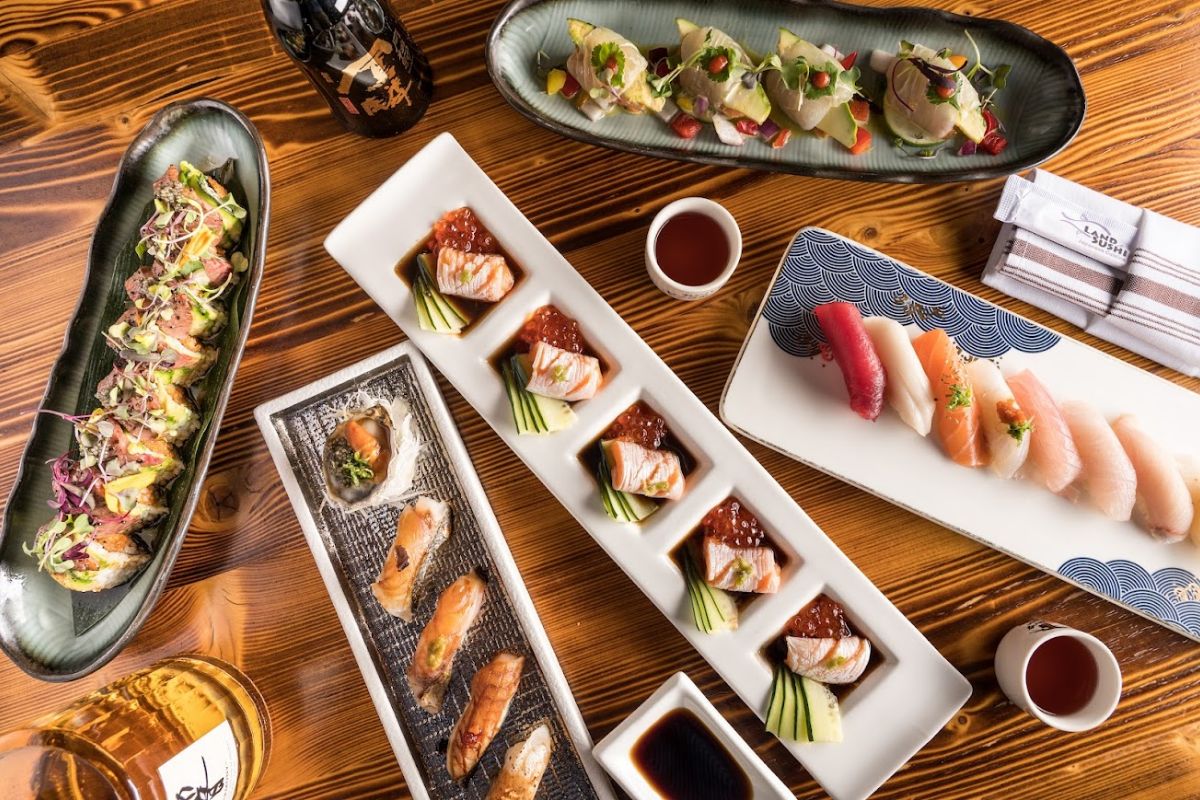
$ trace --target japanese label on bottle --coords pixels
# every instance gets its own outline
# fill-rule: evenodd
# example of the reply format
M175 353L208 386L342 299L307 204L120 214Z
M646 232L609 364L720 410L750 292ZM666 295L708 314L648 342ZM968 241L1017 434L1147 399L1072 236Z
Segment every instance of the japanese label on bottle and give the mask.
M411 79L403 82L398 74L391 56L397 50L390 43L382 39L376 39L367 53L344 67L337 89L341 95L346 96L361 74L367 73L366 97L361 102L362 108L370 117L381 111L393 108L401 104L411 107L413 103L410 93L413 83ZM402 59L411 58L406 45L402 44L401 50L397 55Z
M236 792L239 763L237 740L227 719L159 767L158 772L169 800L231 800Z

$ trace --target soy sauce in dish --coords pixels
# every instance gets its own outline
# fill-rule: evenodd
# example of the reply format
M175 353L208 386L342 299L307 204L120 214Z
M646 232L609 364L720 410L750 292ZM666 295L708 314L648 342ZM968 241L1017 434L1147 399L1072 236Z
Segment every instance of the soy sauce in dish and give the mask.
M751 800L752 787L746 774L733 757L708 728L694 713L686 709L675 709L661 718L638 739L632 750L633 762L648 782L666 800Z
M660 229L654 243L656 259L663 272L674 281L691 286L700 286L716 280L725 268L730 256L730 244L724 231L718 222L706 214L695 212L683 212L669 218Z
M1050 714L1059 715L1068 715L1076 713L1085 707L1095 693L1098 682L1098 668L1094 658L1084 643L1071 636L1059 636L1047 640L1037 647L1031 655L1026 671L1026 683L1030 697L1037 706Z

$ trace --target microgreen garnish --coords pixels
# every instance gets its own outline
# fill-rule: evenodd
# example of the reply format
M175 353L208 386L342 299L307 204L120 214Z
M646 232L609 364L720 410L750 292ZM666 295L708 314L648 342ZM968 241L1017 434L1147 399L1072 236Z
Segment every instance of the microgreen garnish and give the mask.
M598 77L613 88L620 88L624 87L625 54L617 42L604 42L592 48L591 61L593 69Z
M1009 422L1007 434L1019 443L1023 440L1025 434L1033 429L1033 420L1025 420L1021 421Z
M356 487L364 480L368 481L374 479L374 473L369 463L356 451L351 453L341 466L342 472L350 486Z
M973 401L972 390L969 385L961 384L954 384L949 387L947 395L947 410L970 407Z

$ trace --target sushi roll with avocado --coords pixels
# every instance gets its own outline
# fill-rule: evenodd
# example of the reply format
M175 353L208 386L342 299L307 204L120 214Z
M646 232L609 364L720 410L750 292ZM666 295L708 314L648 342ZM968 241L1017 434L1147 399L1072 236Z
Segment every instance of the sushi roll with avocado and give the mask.
M170 264L185 262L201 256L215 247L229 249L239 240L247 212L226 188L188 162L182 161L177 166L172 164L154 184L154 212L142 227L137 249L138 256L149 255L155 259Z
M100 591L117 586L129 580L150 558L149 550L138 536L126 531L106 530L104 525L95 525L88 514L77 514L58 518L39 529L32 547L26 546L26 553L36 558L40 570L46 570L57 583L72 591L89 592Z
M114 419L127 427L144 427L168 442L177 443L190 437L199 426L200 419L192 403L181 388L170 381L167 373L140 362L126 362L116 366L99 384L96 395L102 409Z
M108 416L103 410L98 410L90 416L76 422L75 431L80 455L79 462L82 469L97 469L101 482L111 486L119 479L130 478L134 485L146 486L164 484L175 478L182 469L183 464L173 445L143 428L126 427ZM123 484L118 484L117 492L128 488Z

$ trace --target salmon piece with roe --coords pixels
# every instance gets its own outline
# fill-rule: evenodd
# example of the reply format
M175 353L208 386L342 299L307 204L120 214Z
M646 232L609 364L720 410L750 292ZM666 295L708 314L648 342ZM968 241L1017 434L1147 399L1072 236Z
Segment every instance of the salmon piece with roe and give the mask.
M608 464L612 486L615 490L649 497L675 500L682 496L685 480L678 455L671 451L650 449L634 442L619 440L603 442L603 452Z
M987 464L988 459L980 423L980 412L973 395L972 387L966 376L963 361L952 339L944 330L934 328L913 340L913 346L933 387L936 403L933 422L933 428L945 453L958 464L969 467L978 467Z
M544 341L537 341L530 350L530 375L525 389L533 394L569 402L574 402L589 399L595 395L601 383L601 367L598 359L585 354L572 352L555 346Z
M490 303L498 302L514 287L515 279L503 256L495 254L473 253L442 246L437 253L437 279L438 287L442 293Z
M766 546L746 547L731 546L717 536L704 536L703 545L703 560L705 567L705 580L711 587L732 591L770 594L778 592L781 582L781 568L775 559L774 549Z

